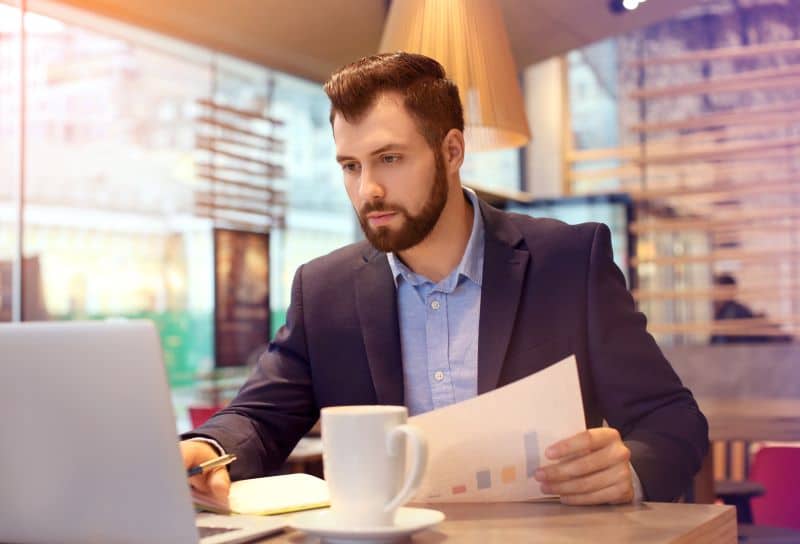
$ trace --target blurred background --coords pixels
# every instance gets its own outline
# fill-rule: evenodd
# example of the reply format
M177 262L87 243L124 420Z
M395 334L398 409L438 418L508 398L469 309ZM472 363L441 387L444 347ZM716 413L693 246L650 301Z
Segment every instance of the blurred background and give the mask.
M0 321L149 318L159 326L180 431L191 427L188 408L214 410L232 396L284 318L294 271L303 262L361 238L341 181L328 119L329 105L320 85L337 67L385 47L401 2L385 0L239 0L231 1L69 0L64 2L0 0ZM764 440L799 440L800 386L796 338L800 330L800 0L441 1L438 17L455 25L447 10L473 9L486 29L464 37L476 44L508 43L511 97L518 87L524 138L483 147L469 139L462 179L495 205L517 212L574 222L601 221L612 227L615 258L652 333L710 415L715 446L711 474L718 480L747 481L754 456ZM473 101L485 98L462 83L469 123L478 123ZM466 49L445 42L444 51ZM411 41L416 29L402 27Z

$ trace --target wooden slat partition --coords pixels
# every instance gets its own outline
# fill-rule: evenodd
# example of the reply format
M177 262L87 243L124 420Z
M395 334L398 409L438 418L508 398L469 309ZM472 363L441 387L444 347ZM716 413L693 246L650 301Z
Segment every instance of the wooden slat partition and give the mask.
M776 55L800 52L800 40L765 43L694 51L676 55L629 60L626 64L630 67L643 67L673 64L680 64L703 61L724 60L730 60L770 55Z
M271 217L271 210L267 207L248 206L244 204L238 204L234 205L226 204L218 198L211 200L208 194L200 194L196 201L196 205L201 208L205 207L210 209L232 211L266 217Z
M284 122L259 111L251 111L201 98L197 103L205 112L196 119L198 127L195 138L195 149L198 156L196 178L200 180L195 191L195 210L198 215L212 219L216 224L239 229L262 232L281 227L285 223L286 195L278 181L286 176L283 166L274 159L284 151L284 142L272 132L283 126Z
M686 335L699 334L709 335L720 334L735 336L764 336L779 337L792 336L796 338L800 335L800 325L781 323L781 328L777 328L777 323L768 324L763 322L755 322L743 319L731 319L729 320L710 322L704 321L673 323L649 323L647 329L652 334L665 334L669 335L680 334ZM739 322L743 322L734 327L728 326L727 322Z
M781 149L794 149L800 145L800 137L782 137L761 141L739 141L702 145L680 149L647 148L646 150L628 148L579 151L572 151L567 157L570 162L582 162L615 159L626 160L638 164L664 164L679 163L700 160L722 159L732 155L739 155L747 153L761 153L766 150Z
M198 202L203 200L211 202L224 203L229 203L240 202L245 205L260 204L265 205L268 211L277 206L281 206L285 204L284 200L282 195L277 195L263 194L255 197L251 194L246 194L206 190L197 190L196 194Z
M707 230L722 226L737 226L741 228L746 227L745 222L762 221L767 223L789 219L795 219L800 217L800 207L772 207L767 209L749 211L732 214L719 214L710 219L701 218L651 219L632 222L629 227L632 233L639 234L658 231Z
M670 98L684 95L761 90L776 90L797 88L800 77L800 71L793 69L771 69L763 71L763 75L753 75L746 73L740 75L721 78L704 82L697 82L633 91L628 96L632 99L647 99Z
M254 120L265 121L278 127L284 124L282 120L269 116L260 113L255 111L241 109L217 103L207 99L198 99L197 103L212 110L220 111L248 119Z
M769 109L731 113L727 112L704 115L687 119L633 124L627 127L630 131L638 133L654 133L666 131L707 129L712 127L749 126L783 126L800 122L800 109L789 109L785 106L778 106Z
M276 179L275 174L268 174L263 171L257 170L252 170L227 164L214 164L202 161L198 161L196 164L199 172L208 175L214 175L211 173L224 174L234 174L244 176L248 178L268 180L272 181Z
M699 165L711 172L727 176L732 172L741 173L762 173L778 170L782 171L792 169L791 163L799 159L797 149L778 148L773 150L759 151L757 156L746 155L725 157L728 164L707 162L701 165L688 163L667 165L648 165L646 175L648 179L669 174L672 177L678 177L686 170L696 169ZM578 169L568 169L568 179L569 183L602 182L610 180L619 180L641 184L644 173L643 165L635 165L631 162L621 166ZM571 164L580 164L580 159L572 161L567 161ZM750 163L745 166L741 163Z
M214 154L233 159L237 161L251 165L261 166L264 170L262 171L256 171L258 175L281 177L284 175L283 167L277 163L270 162L225 150L219 148L211 145L196 145L197 149L210 152Z
M773 285L724 288L724 287L697 289L667 290L632 290L632 294L635 300L639 301L648 300L698 300L721 301L730 300L738 297L779 298L800 294L800 281L795 285Z
M282 150L283 140L273 137L275 136L268 135L229 123L222 122L205 116L199 116L196 120L199 124L206 125L213 128L218 128L227 131L250 137L259 139L274 147L276 151Z
M564 169L567 185L576 195L610 191L611 186L630 193L635 205L637 219L628 225L640 251L629 260L645 289L633 290L634 299L648 312L651 332L669 340L715 334L781 336L800 333L800 40L679 53L661 58L629 59L638 48L621 48L623 71L628 73L629 86L620 88L617 94L627 132L619 148L564 150ZM767 317L741 320L697 321L687 316L712 315L712 302L738 299ZM740 284L732 288L710 285L712 277L719 272L732 272ZM689 109L693 103L707 105L699 114L674 115L683 108ZM686 71L653 67L688 64ZM709 108L708 104L725 103L725 110ZM703 71L686 63L705 63ZM760 59L745 63L733 63L738 59ZM639 120L631 121L632 112L639 112Z
M236 149L244 150L249 152L254 151L261 155L271 155L278 150L273 145L269 144L265 146L263 142L254 142L243 139L230 138L222 136L210 136L198 135L196 138L196 146L203 148L215 147L218 145L230 146Z
M768 263L795 262L800 266L800 248L795 248L746 249L718 250L703 254L691 255L665 255L642 257L633 257L629 260L634 267L644 263L650 263L665 266L676 266L697 263L712 263L726 261Z
M195 211L196 216L212 220L217 226L245 231L262 232L274 228L283 228L286 220L282 217L271 218L255 217L251 215L245 221L238 214L235 216L228 216L225 212L221 211L215 212L206 206L196 206Z
M266 185L233 180L218 176L211 175L203 173L199 173L195 175L200 179L206 180L225 190L228 187L238 188L253 191L265 193L266 197L277 201L279 196L283 196L283 192Z
M761 180L750 180L746 182L740 182L716 183L703 186L689 186L679 185L666 188L642 189L634 189L628 192L634 200L644 200L658 198L692 198L698 196L723 198L721 197L748 196L766 194L792 194L800 190L800 175L796 178L791 179L765 181Z

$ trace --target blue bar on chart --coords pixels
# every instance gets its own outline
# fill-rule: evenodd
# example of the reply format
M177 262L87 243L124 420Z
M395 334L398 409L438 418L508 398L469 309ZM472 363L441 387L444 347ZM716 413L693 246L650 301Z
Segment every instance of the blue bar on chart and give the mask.
M537 432L530 432L523 435L524 441L526 468L526 473L528 478L532 478L535 472L538 468L540 464L539 455L539 444Z
M487 489L491 488L491 474L489 470L483 470L476 472L476 481L478 489Z

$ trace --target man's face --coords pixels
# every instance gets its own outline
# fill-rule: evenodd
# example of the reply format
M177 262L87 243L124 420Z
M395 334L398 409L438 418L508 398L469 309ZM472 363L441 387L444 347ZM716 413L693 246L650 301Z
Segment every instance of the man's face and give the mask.
M370 110L356 122L350 123L340 115L336 115L333 126L338 161L343 169L345 187L366 237L373 246L384 252L396 252L408 249L420 243L431 231L440 217L448 197L448 182L443 158L440 150L433 151L402 104L402 99L399 94L389 93L380 96Z

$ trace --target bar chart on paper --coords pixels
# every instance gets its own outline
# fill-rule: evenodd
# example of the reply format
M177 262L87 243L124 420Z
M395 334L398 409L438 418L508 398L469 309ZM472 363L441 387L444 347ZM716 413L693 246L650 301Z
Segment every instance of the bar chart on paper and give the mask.
M485 500L508 500L529 498L533 494L538 494L538 483L533 476L540 463L540 446L537 432L530 431L515 437L516 446L520 451L515 457L521 462L509 462L510 457L506 455L497 456L486 450L479 458L486 461L496 457L496 463L489 462L470 468L454 464L452 470L438 471L437 484L430 486L417 495L418 500L434 501ZM500 449L509 452L500 442L494 441L487 445L494 451ZM479 444L470 444L469 448L474 451L484 448ZM436 464L441 467L441 463Z
M481 502L527 500L545 497L533 475L544 461L543 450L552 443L585 429L581 397L574 358L571 357L540 372L489 393L461 403L411 418L408 422L418 427L428 439L429 453L426 475L414 500L418 502Z
M473 481L468 483L461 483L450 487L450 495L457 495L466 493L471 484L477 492L489 490L496 486L520 485L524 480L533 478L534 474L540 463L538 435L532 431L523 435L524 455L524 470L521 471L519 466L512 464L501 466L484 468L475 471ZM442 493L433 492L429 498L438 498Z
M538 437L535 432L529 432L523 435L524 451L524 471L520 471L518 466L512 464L503 466L478 470L474 474L474 481L475 489L479 491L492 489L493 485L504 486L520 483L521 479L528 479L533 478L535 472L539 465L539 450ZM450 488L453 495L466 492L468 484L460 484Z

